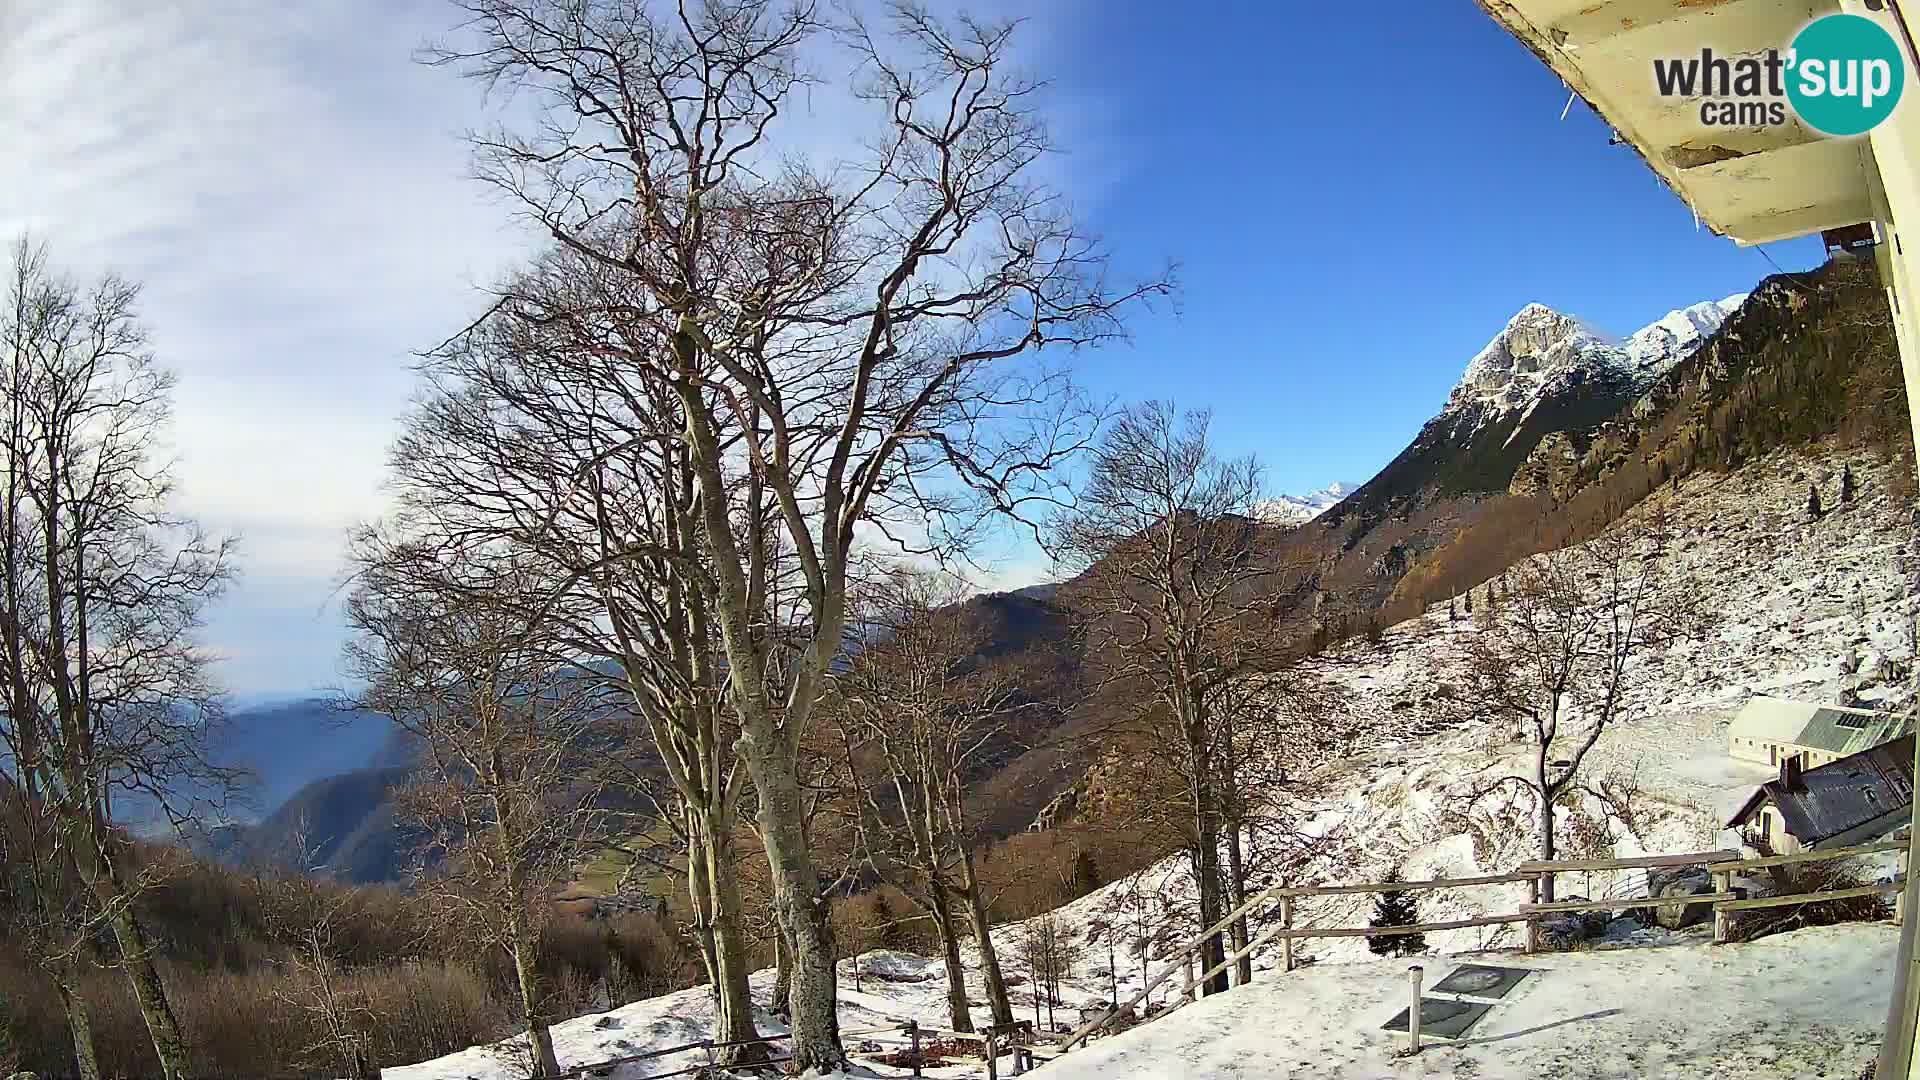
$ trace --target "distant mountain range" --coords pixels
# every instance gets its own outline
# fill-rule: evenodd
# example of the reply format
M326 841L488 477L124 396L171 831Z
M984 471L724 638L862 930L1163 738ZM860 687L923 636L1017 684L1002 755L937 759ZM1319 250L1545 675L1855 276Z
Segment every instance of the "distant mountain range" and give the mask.
M1297 565L1320 567L1312 576L1275 585L1297 592L1316 618L1322 596L1337 596L1350 611L1377 610L1407 571L1505 495L1544 437L1592 431L1628 412L1714 335L1745 299L1744 294L1682 307L1621 339L1540 304L1527 304L1472 358L1442 407L1393 461L1364 484L1334 483L1316 492L1278 497L1262 506L1264 521L1285 527ZM285 858L303 837L307 863L353 881L388 880L400 872L409 840L393 814L393 794L416 755L381 717L353 717L345 727L322 724L324 702L301 702L236 713L246 733L235 745L260 760L262 798L280 794L274 813L224 840L229 857ZM982 656L1018 656L1026 666L1022 682L1047 730L1009 741L989 774L976 780L986 830L1003 834L1021 829L1086 771L1083 743L1072 736L1091 722L1077 703L1082 695L1068 583L1043 584L967 602L992 645Z
M1337 481L1324 488L1304 495L1288 494L1260 503L1255 515L1266 523L1289 525L1299 524L1312 520L1337 504L1358 488L1359 484Z

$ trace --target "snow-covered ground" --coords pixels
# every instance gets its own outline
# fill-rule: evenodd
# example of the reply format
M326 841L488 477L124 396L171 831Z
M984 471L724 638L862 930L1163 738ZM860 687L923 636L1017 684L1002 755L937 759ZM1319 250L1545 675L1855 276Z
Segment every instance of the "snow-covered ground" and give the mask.
M1504 958L1498 962L1536 970L1457 1043L1430 1042L1418 1057L1396 1059L1406 1036L1379 1030L1409 999L1406 961L1379 961L1312 968L1203 1000L1164 1019L1097 1041L1045 1068L1046 1080L1280 1080L1378 1080L1389 1076L1489 1080L1625 1080L1629 1078L1854 1079L1877 1050L1891 979L1898 930L1887 925L1850 925L1805 930L1741 945L1662 948ZM1443 976L1452 964L1428 960L1428 979Z
M1272 975L1125 1032L1100 1039L1043 1067L1048 1080L1278 1080L1374 1080L1389 1077L1475 1078L1482 1080L1619 1080L1674 1077L1755 1080L1852 1080L1876 1051L1891 979L1898 929L1881 923L1806 929L1746 944L1685 946L1526 956L1467 957L1535 971L1459 1041L1430 1040L1418 1058L1398 1059L1406 1037L1380 1028L1408 1003L1407 961L1378 959ZM703 990L696 988L561 1023L554 1032L563 1065L598 1061L700 1039L711 1010ZM885 971L885 979L866 975L855 992L849 965L842 963L842 1025L850 1030L913 1019L930 1026L945 1025L943 980L937 962L900 954L869 954L862 969ZM384 1070L389 1080L502 1080L525 1075L489 1049L478 1048L422 1064ZM700 1064L705 1055L694 1053L624 1066L606 1074L611 1080L634 1080ZM978 1059L926 1071L931 1078L979 1076L983 1065ZM854 1053L903 1044L897 1035L849 1037ZM1424 959L1428 990L1454 966L1446 959ZM856 1075L894 1078L908 1071L860 1061ZM1089 995L1085 980L1074 980L1067 994L1077 1000ZM764 994L769 971L756 976L756 991Z
M1595 950L1511 959L1546 972L1485 1020L1467 1042L1396 1063L1381 1023L1404 1005L1405 963L1374 960L1361 939L1316 939L1300 946L1316 965L1288 975L1264 974L1251 986L1100 1042L1045 1070L1060 1080L1166 1077L1390 1077L1853 1076L1868 1057L1885 1008L1894 933L1883 925L1825 928L1714 949L1697 932L1642 931L1621 919ZM1912 688L1889 664L1911 659L1912 600L1899 560L1909 550L1906 511L1887 489L1890 467L1869 456L1778 454L1728 474L1699 474L1637 507L1626 525L1665 515L1675 568L1710 595L1722 619L1707 638L1637 664L1625 718L1601 739L1584 772L1589 783L1608 776L1636 787L1634 821L1623 823L1590 798L1561 853L1603 843L1615 854L1704 850L1724 845L1723 815L1768 772L1726 758L1728 720L1755 692L1832 702L1844 687L1882 705L1904 702ZM1443 688L1473 621L1442 606L1370 643L1355 641L1320 661L1320 673L1341 691L1341 743L1296 774L1285 796L1299 836L1319 840L1312 858L1279 870L1292 884L1374 882L1396 867L1409 879L1501 874L1532 855L1530 832L1509 806L1464 807L1464 796L1526 766L1527 748L1513 728L1453 708ZM1073 1025L1078 1005L1131 996L1190 930L1185 864L1177 858L1092 893L1053 914L1059 929L1084 949L1054 1022ZM596 1061L703 1038L712 1007L699 988L560 1024L555 1033L563 1063ZM851 960L841 962L842 1028L855 1030L908 1020L945 1027L945 980L937 961L896 954L867 954L856 991ZM1436 922L1518 909L1520 886L1499 885L1421 894L1421 918ZM386 1072L396 1080L501 1080L523 1074L485 1048ZM1372 898L1348 895L1300 905L1295 925L1362 926ZM1428 947L1441 954L1513 947L1518 928L1498 927L1427 934ZM1562 894L1601 895L1640 887L1637 874L1562 880ZM612 1075L627 1080L704 1061L697 1054L634 1065ZM1805 513L1808 484L1818 484L1830 512L1810 523ZM1838 507L1839 471L1850 463L1858 488L1852 504ZM1008 969L1020 925L994 932ZM897 1037L857 1036L849 1045L896 1046ZM773 973L754 975L755 996L764 1003ZM979 1075L979 1062L929 1076ZM1269 973L1278 958L1270 947L1256 965ZM985 999L975 970L969 996Z

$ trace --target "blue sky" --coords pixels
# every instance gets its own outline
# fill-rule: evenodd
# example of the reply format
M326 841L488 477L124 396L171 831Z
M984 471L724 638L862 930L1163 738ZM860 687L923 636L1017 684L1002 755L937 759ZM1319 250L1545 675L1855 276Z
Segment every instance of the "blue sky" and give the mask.
M1103 355L1082 367L1087 382L1128 397L1165 397L1214 407L1220 441L1264 458L1276 489L1295 492L1372 476L1437 411L1468 360L1525 302L1538 301L1624 335L1678 306L1747 290L1773 269L1759 252L1695 229L1691 213L1626 146L1609 146L1607 126L1578 102L1561 122L1567 91L1549 70L1468 1L1400 0L1366 7L1363 18L1341 4L1117 4L1085 20L1059 86L1080 108L1108 175L1093 207L1097 226L1129 255L1175 254L1184 264L1183 317L1141 323L1135 349ZM1790 271L1821 261L1816 240L1769 246L1768 254Z
M1439 407L1470 356L1525 303L1538 300L1624 334L1679 306L1748 289L1771 269L1762 256L1695 229L1687 209L1580 104L1561 122L1564 88L1468 0L1390 0L1355 15L1333 4L994 1L981 7L1028 12L1025 64L1053 81L1049 105L1065 154L1051 170L1126 265L1182 264L1181 312L1138 319L1135 344L1083 357L1082 378L1100 393L1213 407L1222 446L1263 457L1277 492L1370 477ZM77 272L115 268L148 283L146 311L163 360L181 372L176 440L185 508L243 537L244 577L207 628L228 684L244 696L295 694L337 681L339 547L347 527L381 511L381 457L409 391L408 354L463 324L479 306L477 287L531 250L531 241L468 176L460 130L487 120L475 86L408 62L413 46L450 26L451 12L435 0L343 0L307 5L75 0L0 8L0 236L32 228ZM822 91L808 137L851 127L847 104ZM1803 241L1770 249L1788 270L1817 262L1817 244ZM1003 568L1003 583L1042 572L1024 562Z

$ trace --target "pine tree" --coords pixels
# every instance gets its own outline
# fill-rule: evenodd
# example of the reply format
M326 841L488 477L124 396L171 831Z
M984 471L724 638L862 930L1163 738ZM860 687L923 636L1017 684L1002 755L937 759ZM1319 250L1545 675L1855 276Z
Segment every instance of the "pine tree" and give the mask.
M1466 614L1473 615L1473 607L1472 590L1469 588L1466 592L1464 598L1464 609Z
M1376 910L1373 918L1368 921L1371 928L1412 926L1419 923L1418 905L1413 893L1406 891L1382 892L1376 896ZM1426 952L1426 945L1422 934L1368 937L1368 947L1375 955L1412 955ZM1395 883L1403 880L1397 868L1386 876L1386 883Z
M1457 613L1454 599L1451 596L1449 599L1448 616L1449 623L1454 623L1457 619Z
M1844 506L1851 504L1855 489L1855 481L1849 464L1843 468L1840 491L1840 504Z
M1809 498L1807 506L1807 512L1810 518L1818 518L1824 513L1816 485L1809 483Z

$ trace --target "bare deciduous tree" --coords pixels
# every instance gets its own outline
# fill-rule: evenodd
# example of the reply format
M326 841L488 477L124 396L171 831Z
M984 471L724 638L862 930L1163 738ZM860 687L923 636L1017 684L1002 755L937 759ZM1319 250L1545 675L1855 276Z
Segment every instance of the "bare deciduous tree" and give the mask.
M425 765L402 802L429 831L422 886L471 912L514 967L534 1075L559 1073L549 1026L547 991L537 969L538 930L557 888L603 840L605 761L616 717L603 684L552 656L549 627L540 619L565 597L552 574L518 565L510 558L477 565L468 551L456 565L434 549L390 540L368 529L355 546L355 589L346 607L356 637L348 644L349 665L366 682L359 706L388 716L419 740Z
M221 717L221 703L207 676L209 658L196 641L203 607L220 595L230 575L231 541L210 538L193 522L170 511L172 476L163 453L173 376L155 363L137 314L138 286L110 275L87 288L50 270L44 250L23 240L15 249L6 311L0 313L6 370L0 389L6 474L0 507L0 664L4 677L5 737L26 798L53 828L39 835L32 857L72 866L86 892L90 924L105 923L113 935L165 1078L185 1075L187 1052L168 994L153 961L153 942L135 913L132 899L163 869L136 859L128 836L114 823L115 806L183 828L207 803L224 799L233 777L207 758L208 733ZM57 949L56 981L61 982L83 1072L94 1066L85 1045L85 1018L58 971L72 956L72 945ZM57 864L36 878L47 902L61 869Z
M1463 705L1521 725L1533 749L1529 775L1503 777L1497 784L1521 786L1534 796L1538 858L1549 862L1556 857L1555 803L1573 786L1588 755L1610 727L1623 719L1639 662L1678 641L1701 636L1711 624L1711 615L1697 587L1664 564L1666 541L1657 523L1645 529L1621 528L1578 546L1531 557L1508 571L1497 605L1483 605L1484 626L1465 637ZM1550 880L1543 901L1552 901Z
M1128 717L1119 732L1140 760L1174 782L1172 825L1190 858L1198 897L1197 922L1204 927L1220 921L1228 897L1244 895L1246 869L1239 831L1247 812L1238 795L1242 733L1258 714L1256 688L1272 682L1297 654L1288 593L1280 586L1288 567L1257 520L1261 491L1258 465L1250 459L1225 461L1212 451L1206 413L1180 413L1169 403L1151 402L1130 407L1111 426L1097 451L1085 488L1054 526L1055 552L1069 568L1083 571L1070 592L1088 627L1087 654L1115 708ZM1227 955L1217 934L1202 944L1202 965L1214 969ZM1210 980L1209 993L1226 989L1225 971ZM1245 941L1246 926L1234 927L1235 941ZM1224 844L1231 865L1220 865Z
M1120 335L1122 308L1167 287L1163 279L1113 288L1100 247L1077 228L1059 198L1036 181L1035 163L1054 148L1034 110L1037 85L1010 73L1011 26L938 19L919 6L895 5L882 32L855 21L832 33L810 3L728 0L689 5L561 0L466 0L467 34L428 58L518 90L540 115L519 132L477 137L478 170L561 244L631 281L634 300L616 314L652 332L599 335L610 312L503 299L511 317L573 326L612 359L672 391L697 493L697 522L713 568L712 607L742 759L751 776L780 919L792 943L794 1067L840 1067L832 948L818 897L820 873L806 839L796 754L848 622L848 565L862 528L930 548L962 536L981 509L1014 510L1048 485L1051 467L1079 444L1078 406L1053 371L1009 361L1049 346L1087 344ZM807 77L808 50L836 47L858 65L857 90L877 119L864 159L833 168L811 165L781 121ZM801 581L797 628L772 626L766 592L778 559Z
M866 804L858 816L866 855L928 913L939 935L948 978L950 1017L956 1031L973 1031L960 952L960 921L987 910L977 879L969 870L976 840L956 810L964 805L968 781L979 774L991 754L1004 752L1016 737L1016 691L1004 670L985 660L964 615L959 584L924 572L900 571L866 591L862 627L871 640L833 680L832 713L845 736L854 797ZM995 1023L1011 1022L1012 1014L998 957L985 927L975 929Z

